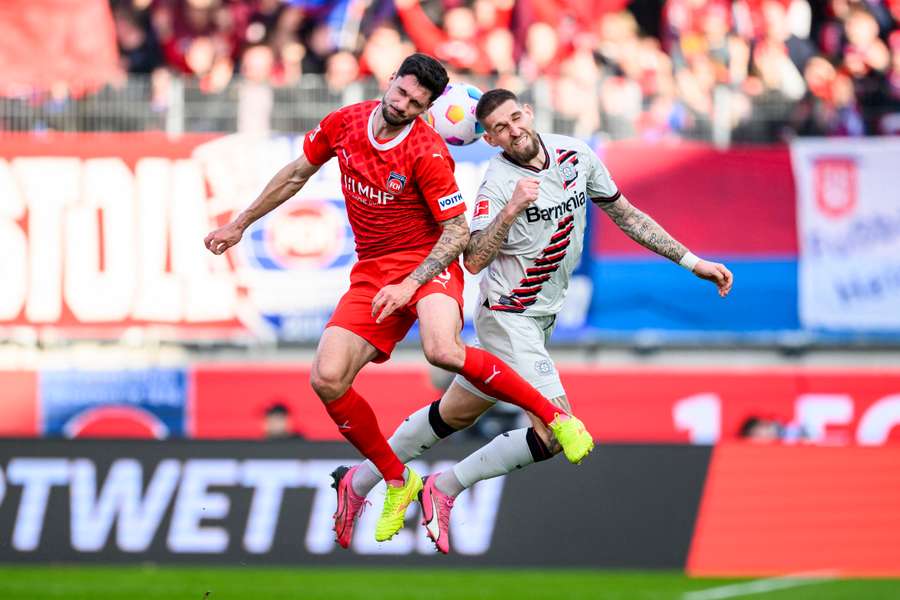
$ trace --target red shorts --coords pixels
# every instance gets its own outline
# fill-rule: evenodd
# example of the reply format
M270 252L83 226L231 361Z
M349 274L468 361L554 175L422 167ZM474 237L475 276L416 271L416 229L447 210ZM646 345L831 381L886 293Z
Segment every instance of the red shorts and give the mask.
M372 315L372 302L376 294L385 286L399 283L419 266L431 250L430 249L399 252L372 259L361 260L352 268L350 276L351 284L349 290L343 295L326 327L337 326L349 330L369 342L380 352L374 362L384 362L389 358L396 344L404 338L418 317L415 304L427 295L438 293L447 295L456 300L462 321L464 276L458 260L450 264L447 269L429 282L419 287L407 305L396 310L380 324L376 324L375 319Z

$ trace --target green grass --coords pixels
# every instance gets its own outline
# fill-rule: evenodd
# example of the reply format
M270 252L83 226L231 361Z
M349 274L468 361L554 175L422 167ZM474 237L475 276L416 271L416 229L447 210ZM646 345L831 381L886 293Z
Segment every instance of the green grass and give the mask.
M145 600L166 599L205 600L225 600L232 599L249 600L292 599L315 600L404 600L408 599L463 600L499 599L620 600L681 600L684 593L732 584L739 580L714 580L690 579L676 572L491 570L348 569L334 568L261 568L239 567L203 568L174 567L0 566L0 600L33 600L56 599L77 600ZM771 600L897 600L900 596L900 580L835 580L784 590L734 597Z

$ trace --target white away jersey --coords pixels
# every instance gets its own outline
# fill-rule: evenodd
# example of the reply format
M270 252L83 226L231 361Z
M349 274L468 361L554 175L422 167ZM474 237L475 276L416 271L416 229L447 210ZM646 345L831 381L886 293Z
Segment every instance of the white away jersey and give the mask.
M561 309L572 272L580 262L586 221L586 204L589 199L598 203L615 201L621 195L606 168L588 145L579 140L565 136L548 134L538 136L548 157L543 170L519 164L504 153L492 158L478 193L471 226L473 232L486 228L511 198L517 183L522 177L534 177L540 180L538 199L518 215L494 261L487 268L481 280L481 303L486 302L491 309L536 316L557 314Z

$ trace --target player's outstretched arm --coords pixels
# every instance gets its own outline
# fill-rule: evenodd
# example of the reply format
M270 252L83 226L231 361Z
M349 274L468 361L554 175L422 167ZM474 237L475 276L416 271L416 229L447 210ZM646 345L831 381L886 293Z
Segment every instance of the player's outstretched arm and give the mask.
M634 206L622 195L615 202L598 204L625 234L643 246L687 268L698 277L712 282L716 285L720 296L725 297L730 292L733 282L733 274L722 264L700 259L691 253L686 247L676 240L648 215Z
M372 315L377 317L375 322L380 323L398 308L406 305L420 286L430 281L446 269L453 261L457 259L469 240L469 231L465 216L458 215L440 223L443 228L441 235L424 261L408 276L401 283L386 286L379 291L373 299L372 308Z
M464 266L470 273L477 274L493 261L502 245L506 239L510 228L520 213L538 198L539 179L529 177L525 177L519 180L510 200L485 229L472 233L464 252Z
M301 150L300 156L295 160L287 164L274 175L254 202L229 223L213 231L207 235L204 241L205 246L213 253L219 255L238 243L247 227L254 222L279 206L298 192L321 166L310 163Z

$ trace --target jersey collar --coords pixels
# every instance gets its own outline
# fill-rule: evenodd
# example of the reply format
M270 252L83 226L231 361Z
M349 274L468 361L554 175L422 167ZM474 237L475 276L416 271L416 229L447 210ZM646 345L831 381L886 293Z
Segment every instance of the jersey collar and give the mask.
M539 169L531 165L521 163L505 152L502 152L502 156L508 161L516 166L535 172L540 172L549 168L550 164L550 157L542 138L539 134L536 134L543 150L545 154L545 160L543 166Z
M390 150L398 146L409 134L415 124L415 120L408 124L398 135L384 143L378 142L374 135L374 118L377 110L381 110L381 102L378 102L370 114L367 125L367 137L373 147L378 150L383 151Z

